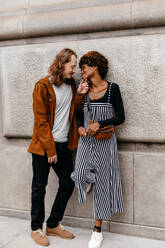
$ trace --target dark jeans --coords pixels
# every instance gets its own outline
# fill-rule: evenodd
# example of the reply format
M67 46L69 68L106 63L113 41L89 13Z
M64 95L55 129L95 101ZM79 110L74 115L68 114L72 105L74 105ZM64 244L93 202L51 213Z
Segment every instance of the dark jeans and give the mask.
M51 211L50 215L47 221L47 227L56 227L63 217L66 207L67 203L69 199L72 194L74 187L74 183L71 179L70 176L73 170L73 164L71 151L69 151L67 147L68 143L67 142L63 143L56 143L57 157L57 162L55 165L54 163L50 164L48 163L48 159L46 155L44 157L36 154L32 154L32 161L33 173L32 186L31 203L32 201L31 210L31 226L32 230L37 230L38 228L42 228L45 216L45 209L44 202L45 194L46 190L45 189L47 185L49 172L51 166L59 179L59 187Z

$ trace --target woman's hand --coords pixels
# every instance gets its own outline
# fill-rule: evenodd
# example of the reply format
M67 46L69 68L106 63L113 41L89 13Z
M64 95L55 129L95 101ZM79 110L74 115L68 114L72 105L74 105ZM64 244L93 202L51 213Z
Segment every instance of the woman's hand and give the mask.
M79 135L82 137L86 137L87 135L86 131L85 131L84 127L79 127L78 130Z
M87 93L89 89L88 82L87 84L87 79L83 79L80 83L78 89L77 88L78 93L83 94Z
M95 134L98 130L100 126L101 125L97 122L95 123L91 123L88 127L86 131L87 135L95 135Z
M57 155L55 155L51 157L48 157L48 163L51 163L49 164L54 163L56 164L57 162Z

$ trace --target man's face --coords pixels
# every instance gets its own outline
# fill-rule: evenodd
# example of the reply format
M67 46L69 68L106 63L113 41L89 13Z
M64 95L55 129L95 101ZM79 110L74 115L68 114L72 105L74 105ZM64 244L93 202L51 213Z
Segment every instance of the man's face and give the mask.
M77 59L75 55L71 55L71 58L69 62L64 65L63 77L67 79L72 78L73 75L76 71Z

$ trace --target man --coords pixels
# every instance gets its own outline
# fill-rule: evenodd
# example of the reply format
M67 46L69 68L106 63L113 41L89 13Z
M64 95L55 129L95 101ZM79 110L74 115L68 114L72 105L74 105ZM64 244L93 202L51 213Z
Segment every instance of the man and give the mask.
M63 228L59 223L62 220L67 203L74 189L74 182L70 179L70 175L73 170L73 163L70 149L75 149L77 146L78 138L76 122L74 111L74 98L76 91L74 79L72 77L76 70L77 56L75 52L70 49L65 48L57 54L48 71L49 75L41 79L35 84L33 94L33 102L34 124L32 140L30 145L28 151L32 153L32 165L33 169L32 190L31 201L32 199L31 212L31 237L37 244L48 247L49 243L47 236L58 236L62 238L73 239L74 235ZM45 236L42 230L45 214L44 202L45 194L45 189L47 184L50 167L54 170L59 179L59 188L53 204L49 218L47 219L46 234Z

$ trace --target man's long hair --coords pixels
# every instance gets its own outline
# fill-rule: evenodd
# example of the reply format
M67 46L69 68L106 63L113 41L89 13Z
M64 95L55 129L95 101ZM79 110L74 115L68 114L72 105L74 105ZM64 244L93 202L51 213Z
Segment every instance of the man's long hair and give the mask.
M48 69L48 73L52 83L56 85L56 86L60 86L65 80L63 77L64 65L70 61L72 55L74 55L77 59L77 54L72 50L68 48L64 48L58 53L52 62L52 63Z

